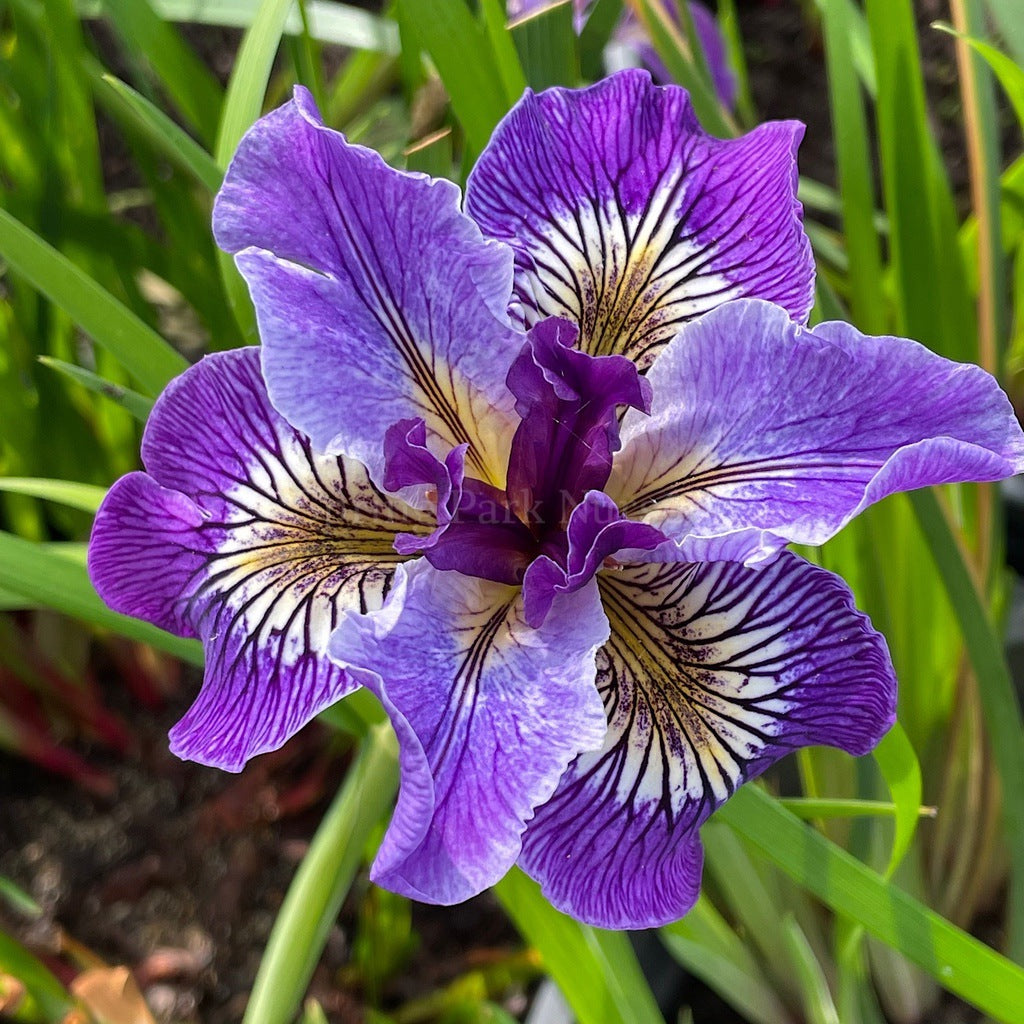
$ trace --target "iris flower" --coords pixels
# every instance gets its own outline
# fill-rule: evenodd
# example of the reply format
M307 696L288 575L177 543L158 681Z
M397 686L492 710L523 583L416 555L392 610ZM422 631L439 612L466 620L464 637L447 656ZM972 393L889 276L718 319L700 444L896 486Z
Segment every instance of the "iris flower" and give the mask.
M702 870L699 827L731 793L789 751L813 743L866 753L894 721L895 681L887 649L840 579L785 550L787 543L821 544L867 505L897 490L960 480L995 480L1024 468L1024 438L994 380L977 367L945 361L910 340L866 337L842 322L807 328L814 272L794 193L798 125L770 123L733 142L702 133L683 89L655 87L644 72L624 72L588 89L527 93L501 124L469 179L464 211L455 184L398 171L323 125L307 92L257 122L240 145L215 206L214 233L249 282L263 347L208 356L171 384L155 405L142 444L145 469L118 480L98 513L89 553L93 581L111 606L203 642L208 660L200 696L170 736L177 754L230 770L279 745L326 706L365 685L385 707L399 740L401 792L371 873L377 883L420 900L451 904L484 890L518 862L558 908L602 927L645 927L676 919L695 902Z

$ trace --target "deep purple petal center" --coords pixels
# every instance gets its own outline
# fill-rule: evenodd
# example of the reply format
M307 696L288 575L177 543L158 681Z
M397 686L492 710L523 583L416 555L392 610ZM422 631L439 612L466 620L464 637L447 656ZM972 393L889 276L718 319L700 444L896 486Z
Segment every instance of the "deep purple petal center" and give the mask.
M387 431L384 447L385 463L384 486L391 491L424 491L436 504L438 526L429 536L401 534L394 547L402 554L422 553L434 566L501 583L520 584L532 562L540 558L557 573L573 572L567 561L574 547L567 533L573 513L589 494L598 494L610 476L613 456L620 446L617 410L622 405L646 412L651 402L651 387L638 373L633 363L621 356L593 357L574 348L578 329L567 321L552 317L532 328L506 379L521 421L512 441L505 491L465 474L465 445L450 450L443 460L430 451L423 419L400 420ZM587 580L600 565L602 554L586 576ZM592 506L598 513L606 507L600 502Z
M651 388L631 361L621 356L592 356L575 348L579 333L576 325L554 316L539 323L529 333L526 343L509 370L507 384L516 399L515 409L521 420L512 441L507 480L508 506L542 538L553 529L565 530L570 516L588 491L602 489L611 474L612 456L620 447L616 410L622 405L646 412L650 409Z

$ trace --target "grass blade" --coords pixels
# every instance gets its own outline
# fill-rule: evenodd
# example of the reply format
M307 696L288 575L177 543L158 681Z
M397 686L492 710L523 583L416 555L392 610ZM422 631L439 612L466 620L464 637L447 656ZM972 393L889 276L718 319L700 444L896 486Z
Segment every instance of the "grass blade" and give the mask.
M65 375L88 389L108 399L124 408L141 423L145 423L154 403L152 399L107 380L92 372L76 365L49 356L38 356L38 361L43 365Z
M263 0L253 21L243 38L227 90L217 135L215 158L217 165L225 169L245 132L261 114L268 83L287 18L295 0Z
M914 13L909 0L867 0L866 7L878 78L877 121L884 196L891 224L891 259L898 302L898 331L918 340L944 356L962 361L976 358L974 314L956 241L955 210L946 172L931 131L925 97Z
M577 38L574 26L574 6L571 0L562 1L529 14L515 23L512 31L530 87L538 91L555 85L575 86L581 76L577 51Z
M794 1024L793 1018L780 999L776 990L765 977L748 945L737 935L707 897L702 895L695 906L684 919L661 928L658 934L668 950L689 972L709 986L753 1024Z
M778 803L792 814L802 820L861 817L897 817L901 810L897 804L886 801L866 800L851 798L780 798ZM934 817L934 807L918 806L915 811L915 817Z
M0 930L0 975L10 975L22 982L42 1020L51 1021L62 1021L75 1012L75 1001L60 982L45 965L4 932Z
M446 0L398 0L401 14L433 61L449 95L454 112L463 128L472 160L486 145L495 126L516 97L507 94L500 77L494 74L495 59L490 41L484 29L475 19L465 3Z
M263 0L253 21L242 41L225 97L214 154L219 167L225 170L245 132L261 115L268 83L287 17L295 0ZM232 255L218 251L218 262L228 301L246 341L251 343L257 340L255 315L246 284L235 266Z
M310 90L318 109L323 111L325 104L325 98L322 48L312 35L307 0L297 0L301 23L301 31L298 35L287 39L288 47L297 79Z
M131 124L158 150L213 194L219 189L223 176L212 156L158 108L129 86L112 75L101 74L96 97L118 118Z
M962 550L934 491L927 489L909 493L909 498L944 583L962 633L968 656L978 684L983 714L995 764L1002 780L1004 832L1010 852L1012 869L1008 905L1010 955L1020 962L1024 956L1024 786L1019 785L1024 776L1024 728L1014 688L1001 643L972 577Z
M165 651L193 664L201 665L204 659L199 641L177 637L149 624L113 611L96 594L86 572L85 565L45 547L0 530L0 589L11 595L25 599L30 605L38 604Z
M639 1024L661 1022L661 1017L648 998L623 1006L621 993L613 983L613 975L623 967L622 960L636 959L630 947L619 948L619 962L611 966L606 961L605 947L595 945L592 929L555 910L542 895L539 885L515 867L494 888L495 893L520 933L540 953L546 970L558 985L581 1024Z
M0 254L12 268L52 302L61 308L88 334L119 361L139 382L145 391L152 395L159 393L169 380L184 370L188 364L165 340L68 259L4 210L0 208Z
M793 964L803 1003L805 1020L810 1024L840 1024L839 1017L831 997L824 972L807 939L795 918L788 914L783 923L783 936Z
M627 936L624 932L589 929L586 934L587 940L610 986L617 1005L625 1020L629 1022L659 1024L662 1016Z
M1006 303L1007 269L1001 245L1000 200L999 176L1002 159L1002 137L991 70L995 71L1015 108L1020 122L1024 127L1024 72L993 47L969 38L967 33L984 31L987 24L979 0L951 0L950 9L958 29L956 51L969 165L972 206L979 225L978 248L973 255L978 267L979 358L982 365L992 373L1001 373L1010 316Z
M363 858L364 847L389 809L398 785L398 767L396 743L389 724L374 725L316 833L292 881L266 947L242 1024L286 1024L293 1020L331 929Z
M596 0L590 7L579 37L579 49L582 76L589 81L595 81L604 75L604 51L623 12L623 0Z
M888 787L896 808L893 844L885 874L886 878L891 878L909 850L913 841L921 811L922 789L922 778L920 766L914 749L906 733L897 721L875 749L873 756Z
M747 840L779 868L837 912L862 925L871 934L902 953L938 981L940 985L1004 1024L1020 1024L1020 1007L1024 1005L1024 970L909 896L846 852L787 812L759 786L749 785L742 787L715 816Z
M306 5L310 36L319 42L390 55L398 54L398 36L394 24L361 8L331 0L307 0ZM164 20L245 29L252 24L256 7L252 0L151 0L152 9ZM82 17L93 18L101 16L103 0L78 0L77 7ZM284 31L289 35L301 35L302 23L296 11L286 19Z
M510 30L507 24L505 0L480 0L480 15L495 55L497 72L500 76L507 97L511 103L523 94L527 86L526 77Z
M987 5L994 20L997 24L1001 35L1006 39L1007 43L1017 62L1024 65L1024 19L1021 14L1018 0L987 0Z
M883 334L886 327L881 255L874 220L875 205L870 158L871 149L860 85L852 54L852 17L850 0L819 0L824 31L834 137L848 265L851 313L860 328L869 334Z
M95 513L106 494L106 488L72 481L36 478L0 477L0 491L21 494L67 505L85 512Z
M792 991L792 967L784 945L781 929L785 903L778 888L768 873L759 871L755 858L733 831L713 821L701 830L701 837L705 847L705 870L714 881L716 894L720 894L719 905L726 910L748 938L751 949L757 950L777 987L781 984L784 991Z
M215 136L222 95L220 85L213 75L181 38L177 31L154 11L148 0L103 0L103 8L109 16L128 51L138 54L149 64L176 105L208 144Z

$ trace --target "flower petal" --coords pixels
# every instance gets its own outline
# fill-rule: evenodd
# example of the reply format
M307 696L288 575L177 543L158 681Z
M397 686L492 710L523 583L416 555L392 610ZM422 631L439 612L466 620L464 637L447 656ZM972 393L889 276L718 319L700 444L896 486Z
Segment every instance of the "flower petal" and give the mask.
M906 339L865 337L846 323L829 323L807 330L791 322L784 310L761 301L734 302L689 326L661 354L648 375L655 392L651 417L627 414L623 427L623 446L606 489L624 514L659 528L676 542L673 550L657 549L651 560L766 560L788 542L820 544L871 503L897 491L950 482L996 480L1024 470L1024 436L997 382L977 366L953 363Z
M692 2L688 5L699 45L706 61L716 95L721 105L730 110L735 109L738 87L736 76L731 67L726 43L713 13L701 3ZM637 61L649 70L657 83L671 83L673 78L654 46L645 26L628 5L620 22L613 33L612 41L634 53ZM681 26L678 0L660 0L677 26Z
M647 73L631 69L583 90L550 89L538 95L528 92L501 123L471 175L467 190L466 209L489 236L508 242L516 252L515 313L527 327L547 316L561 316L581 325L581 349L593 355L621 353L646 369L657 350L686 322L730 299L753 295L783 304L795 318L805 320L813 301L813 262L796 198L795 151L803 128L793 121L765 124L738 140L719 141L705 134L697 123L686 92L676 86L654 87Z
M464 900L496 882L517 859L522 831L535 806L549 798L566 766L580 751L598 749L607 725L594 684L595 655L609 634L595 585L559 600L541 631L530 629L524 621L516 588L437 570L422 560L399 567L391 596L381 612L370 616L345 615L331 642L331 655L380 698L391 718L400 742L402 784L394 816L371 873L382 886L424 901L447 904Z
M701 863L698 826L739 787L795 747L826 743L859 755L872 748L895 720L895 679L884 640L855 609L850 591L840 579L786 552L768 567L755 571L733 563L648 565L597 576L613 633L598 658L598 684L608 714L609 730L601 752L581 755L566 772L554 796L537 811L525 834L520 866L540 882L553 905L601 928L639 928L660 925L684 915L698 896Z
M576 326L564 320L550 317L530 330L526 344L509 371L508 387L516 398L515 409L521 420L512 441L507 485L511 508L523 519L552 526L564 523L588 490L603 488L612 469L612 456L619 446L618 406L625 405L646 412L650 407L651 389L630 361L621 356L594 357L573 348L579 334Z
M625 549L632 555L657 548L667 540L660 531L648 525L631 521L622 516L612 500L600 491L590 491L571 514L565 537L565 552L558 552L559 558L546 554L535 559L527 570L523 579L524 614L528 623L536 629L544 620L557 593L573 593L586 585L608 558Z
M203 573L212 549L201 530L207 516L187 495L162 487L145 472L132 472L119 479L108 492L97 513L88 552L89 571L97 591L111 608L156 624L176 634L192 638L198 637L187 610L187 594L197 576Z
M424 421L419 419L401 421L388 429L385 442L386 463L384 477L385 487L407 495L427 485L431 488L437 510L437 528L429 534L399 534L395 542L395 549L403 554L422 552L436 568L456 571L501 583L518 585L536 551L536 542L529 530L509 509L504 491L464 475L465 446L451 450L443 462L427 448Z
M395 543L396 550L403 554L412 554L434 545L451 522L460 504L464 480L465 445L450 450L443 461L433 454L427 446L425 421L421 418L398 421L386 430L384 446L384 486L389 491L398 493L417 506L432 503L436 506L437 526L430 534L398 534ZM420 491L430 496L424 501L419 501Z
M203 641L208 665L199 699L171 733L172 748L183 757L237 771L249 757L278 746L313 716L356 685L326 657L327 642L341 609L370 610L380 606L399 558L391 544L397 530L430 532L431 520L377 490L358 463L312 453L308 440L290 427L268 404L254 348L209 356L172 383L154 407L143 440L143 459L149 473L132 473L114 485L97 514L89 554L90 574L99 593L114 608Z
M384 433L397 419L422 417L444 451L468 442L467 464L478 475L502 485L513 416L503 379L522 339L508 326L505 310L511 290L512 258L506 246L484 240L477 226L459 211L460 190L452 183L392 170L374 151L353 145L323 125L308 92L298 87L293 101L259 121L244 138L230 166L213 215L218 244L236 255L256 307L269 391L275 406L322 451L360 459L380 482Z

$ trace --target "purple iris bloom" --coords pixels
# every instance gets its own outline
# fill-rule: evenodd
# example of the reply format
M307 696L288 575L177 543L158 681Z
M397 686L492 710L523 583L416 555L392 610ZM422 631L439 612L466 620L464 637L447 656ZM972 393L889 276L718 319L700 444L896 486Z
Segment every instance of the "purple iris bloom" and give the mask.
M721 104L728 110L733 110L736 104L738 87L736 76L730 64L726 42L711 11L701 3L691 2L688 6L697 40L704 56L715 92ZM642 66L650 71L655 80L661 83L671 83L672 77L651 41L646 29L631 7L627 5L611 37L612 46L619 51L619 60L615 59L614 52L610 53L608 62ZM522 18L551 5L552 0L507 0L506 10L510 19ZM576 33L580 32L586 22L593 0L572 0ZM678 0L659 0L661 5L678 27L681 27Z
M858 755L870 750L894 720L895 681L887 649L840 579L784 550L788 543L821 544L867 505L895 491L958 480L995 480L1024 469L1024 438L997 383L977 367L948 362L908 339L866 337L841 322L806 329L814 271L794 192L798 125L770 123L733 142L703 134L681 89L655 87L644 72L622 72L588 89L528 93L502 122L470 178L464 211L456 185L398 171L323 125L306 91L250 129L230 167L213 216L218 243L235 254L255 301L263 347L209 356L173 382L154 407L142 444L146 469L117 481L98 514L90 549L91 578L111 606L204 642L208 662L200 696L170 737L179 755L232 770L282 742L321 710L362 684L382 701L399 739L402 789L372 873L378 883L421 900L450 904L482 891L518 862L559 908L602 927L646 927L679 918L696 900L701 872L700 824L736 789L793 748L828 743Z

